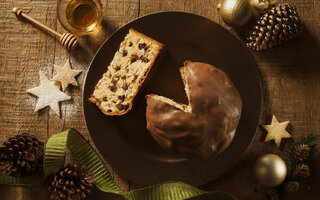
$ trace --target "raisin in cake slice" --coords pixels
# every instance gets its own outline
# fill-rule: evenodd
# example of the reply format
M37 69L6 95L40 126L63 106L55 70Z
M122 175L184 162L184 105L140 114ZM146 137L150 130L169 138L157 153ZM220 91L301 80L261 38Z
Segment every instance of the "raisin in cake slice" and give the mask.
M163 49L164 45L132 29L130 29L128 34L125 37L109 66L107 71L99 81L95 87L93 94L89 100L98 106L105 115L122 115L128 112L132 108L132 104L134 99L149 73L159 55Z

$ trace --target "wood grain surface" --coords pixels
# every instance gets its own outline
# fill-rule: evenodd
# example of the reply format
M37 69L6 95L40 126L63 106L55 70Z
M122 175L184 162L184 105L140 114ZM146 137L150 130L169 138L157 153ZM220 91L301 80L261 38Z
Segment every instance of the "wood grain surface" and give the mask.
M65 32L57 19L57 0L0 0L0 142L4 141L9 136L24 132L28 132L37 136L44 141L51 135L71 127L76 128L90 141L90 137L86 128L82 111L82 96L81 92L86 72L90 62L98 48L108 36L120 27L137 17L160 11L183 11L198 14L219 23L235 34L239 34L222 23L216 8L218 0L102 0L104 16L100 32L93 35L79 37L81 47L71 53L60 45L54 38L31 25L17 19L10 11L15 6L20 7L28 14L48 26L59 32ZM261 76L264 103L260 124L270 123L272 114L276 115L279 121L289 120L291 124L289 131L295 139L308 134L320 132L320 55L320 0L285 0L296 6L304 24L304 31L297 39L272 50L258 53L252 52ZM266 132L259 127L254 140L241 160L221 177L201 187L207 190L219 190L231 193L240 200L255 199L259 200L265 199L266 188L257 183L252 173L254 161L262 154L271 152L282 154L283 146L278 150L273 142L263 143ZM72 96L72 100L61 103L61 110L62 117L58 118L54 113L47 108L37 113L32 112L37 99L25 93L25 90L37 86L39 82L38 71L43 70L51 79L54 75L53 64L63 64L69 57L72 67L84 71L78 77L79 87L70 87L66 93ZM0 186L0 199L13 200L25 200L48 199L48 194L45 186L38 188ZM283 199L317 199L320 194L320 160L318 154L312 166L313 172L309 182L312 189L287 196ZM120 188L124 191L140 188L141 186L131 182L120 176L108 165L111 172ZM95 190L89 199L124 199L119 196L103 193ZM67 160L72 161L72 157Z

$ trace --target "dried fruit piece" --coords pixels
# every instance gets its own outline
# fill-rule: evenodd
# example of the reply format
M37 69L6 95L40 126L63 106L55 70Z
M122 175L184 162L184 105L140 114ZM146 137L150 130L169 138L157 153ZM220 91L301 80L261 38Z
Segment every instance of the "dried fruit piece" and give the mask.
M101 105L101 101L98 99L97 98L96 105L99 106Z
M140 43L138 46L138 47L140 50L145 48L147 46L146 43Z
M121 111L122 110L127 110L129 107L129 105L125 104L127 105L120 104L118 104L116 105L117 109Z
M128 89L128 85L126 84L125 83L122 87L122 89L127 90Z
M118 99L122 101L124 101L125 97L125 95L120 95L122 96L118 96Z
M133 54L131 57L131 63L132 63L138 60L138 58L139 58L137 54Z
M135 74L133 79L132 82L135 82L138 76L138 75Z
M140 60L142 60L142 61L147 63L147 62L151 61L146 57L142 56L140 56Z
M111 84L112 82L115 86L116 84L118 81L119 80L112 79Z
M117 86L115 85L113 85L109 87L110 91L115 92L117 91Z
M123 50L123 52L122 53L123 57L127 56L128 52L127 50Z

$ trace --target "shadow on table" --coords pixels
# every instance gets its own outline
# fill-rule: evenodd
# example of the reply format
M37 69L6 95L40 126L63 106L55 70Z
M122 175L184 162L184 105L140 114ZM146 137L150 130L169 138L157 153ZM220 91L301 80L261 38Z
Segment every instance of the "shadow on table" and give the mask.
M304 28L303 32L294 39L286 42L272 49L264 51L254 53L255 56L260 62L268 64L268 67L275 68L286 75L290 76L294 78L298 78L302 76L308 78L314 77L318 77L320 73L320 56L320 41L306 28Z
M0 188L0 199L3 200L22 200L26 199L39 200L44 200L49 199L49 194L47 190L47 185L44 185L40 187L22 187L14 186L16 187L9 186L5 186L1 185Z
M106 193L99 190L98 188L94 187L93 191L92 192L88 197L87 200L123 200L121 199L125 200L125 198L124 198L120 195L110 194L112 193Z
M75 50L71 52L72 56L78 60L79 61L86 62L86 63L90 62L92 58L95 54L99 48L104 42L116 29L116 27L112 24L105 20L102 20L100 29L98 32L87 35L77 37L79 38L79 47Z

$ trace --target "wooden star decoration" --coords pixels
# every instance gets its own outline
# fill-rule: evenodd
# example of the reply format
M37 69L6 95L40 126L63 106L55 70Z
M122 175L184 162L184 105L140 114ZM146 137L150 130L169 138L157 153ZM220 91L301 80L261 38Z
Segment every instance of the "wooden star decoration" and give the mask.
M272 140L274 140L278 148L280 147L281 141L284 138L291 138L291 136L286 130L286 128L290 122L288 121L283 122L279 123L279 122L273 114L271 125L264 125L262 126L268 133L265 139L265 142Z
M71 69L70 63L69 59L65 62L64 66L54 65L54 69L55 69L57 73L53 78L53 79L51 80L60 82L62 87L62 90L65 91L69 84L76 86L78 86L78 84L75 78L80 72L81 74L81 70L75 70Z
M60 111L59 102L64 101L71 99L71 97L64 93L60 91L60 84L59 84L55 81L50 81L42 71L39 72L40 80L40 84L38 87L32 88L27 90L27 92L38 97L38 99L35 110L34 111L36 112L48 106L60 117Z

